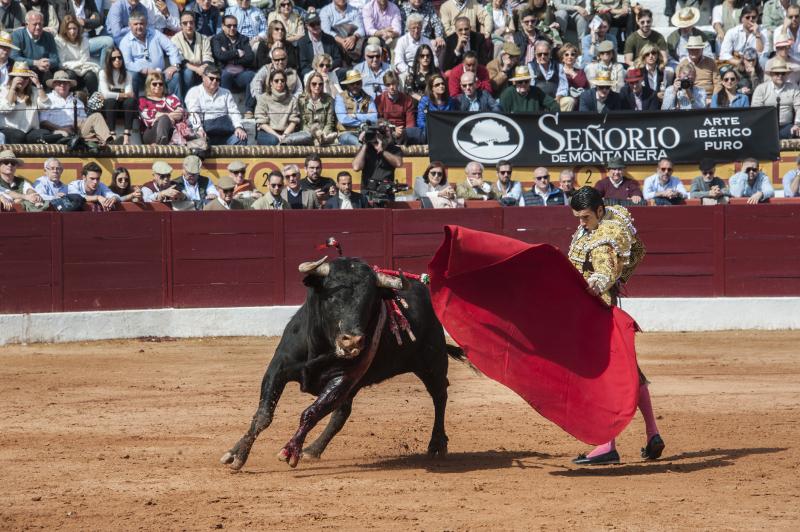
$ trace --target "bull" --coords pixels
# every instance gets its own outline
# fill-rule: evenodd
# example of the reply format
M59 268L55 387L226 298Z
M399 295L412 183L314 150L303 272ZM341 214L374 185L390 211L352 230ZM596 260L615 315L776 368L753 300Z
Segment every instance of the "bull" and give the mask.
M302 391L315 395L317 399L301 413L298 429L278 454L278 458L294 468L302 457L319 458L350 416L353 399L360 389L410 371L422 381L433 401L434 421L427 453L432 456L445 456L448 440L445 431L445 411L447 399L448 355L463 362L464 351L446 343L443 328L433 310L428 288L419 281L376 272L360 259L342 257L328 263L325 258L299 265L307 290L306 300L287 325L278 346L261 382L259 403L248 430L234 446L220 460L236 471L244 467L257 436L271 424L277 403L288 382L299 382ZM384 301L400 297L404 303L402 312L410 326L399 343ZM307 434L318 422L332 412L330 421L318 438L307 447L303 448Z

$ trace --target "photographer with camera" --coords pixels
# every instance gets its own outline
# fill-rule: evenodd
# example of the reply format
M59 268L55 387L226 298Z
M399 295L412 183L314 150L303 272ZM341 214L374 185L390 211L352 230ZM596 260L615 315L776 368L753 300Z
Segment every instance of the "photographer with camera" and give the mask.
M391 127L385 122L380 122L375 126L366 125L359 135L359 140L362 144L352 163L353 170L362 172L361 177L361 192L366 195L373 206L379 206L388 201L394 201L395 192L401 189L395 182L395 169L401 167L403 163L402 151L396 144L391 132Z
M706 108L706 91L699 87L695 86L696 70L694 64L688 62L679 64L674 83L670 86L666 88L661 108L663 110L702 109Z

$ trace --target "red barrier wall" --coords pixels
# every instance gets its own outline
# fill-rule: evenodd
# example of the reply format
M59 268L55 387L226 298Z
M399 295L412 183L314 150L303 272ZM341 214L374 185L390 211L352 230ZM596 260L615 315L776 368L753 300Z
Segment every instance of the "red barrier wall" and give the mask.
M301 303L305 293L296 265L336 251L317 249L331 235L338 239L346 254L361 257L371 263L422 273L441 241L443 224L454 224L510 236L529 242L547 242L565 250L577 223L569 209L559 207L527 208L491 208L447 210L282 211L178 212L155 210L102 213L7 213L0 215L0 265L4 274L0 280L0 309L2 313L103 310L143 308L274 305ZM627 288L630 296L800 296L800 205L734 205L726 206L643 207L631 209L648 254Z

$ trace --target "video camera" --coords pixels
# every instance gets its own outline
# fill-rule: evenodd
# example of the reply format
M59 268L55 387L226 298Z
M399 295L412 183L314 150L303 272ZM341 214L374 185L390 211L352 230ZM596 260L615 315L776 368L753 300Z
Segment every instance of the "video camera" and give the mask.
M366 189L362 191L367 198L370 204L376 207L384 207L387 202L393 201L397 192L407 191L409 187L405 184L399 184L392 181L385 181L381 182L375 181L371 181L366 184Z

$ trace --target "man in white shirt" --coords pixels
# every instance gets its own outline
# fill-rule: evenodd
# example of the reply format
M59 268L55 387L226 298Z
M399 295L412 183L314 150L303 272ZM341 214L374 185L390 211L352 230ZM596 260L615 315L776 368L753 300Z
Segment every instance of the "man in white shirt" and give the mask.
M688 197L688 193L679 178L673 176L673 164L671 160L667 158L661 158L658 163L657 173L645 179L643 195L645 200L654 200L657 205L671 205L683 203Z
M758 25L757 21L758 13L757 9L751 7L750 9L743 9L740 15L740 24L727 31L722 43L719 59L738 66L741 61L740 55L748 48L754 48L761 58L765 59L769 51L768 31Z
M209 145L247 145L247 134L242 125L241 114L230 91L220 87L221 73L218 67L211 65L206 68L203 77L203 83L194 87L188 91L185 100L187 110L194 129L207 137Z
M179 9L174 0L140 0L140 4L145 7L148 13L148 18L149 26L156 31L160 31L168 35L174 34L180 31L179 14Z
M413 14L406 20L406 26L407 32L396 41L396 45L394 51L393 67L399 74L404 74L412 68L417 50L422 44L428 45L431 49L435 49L434 43L429 39L422 35L422 28L424 20L422 16L418 14ZM438 68L438 59L437 54L434 54L434 62Z
M87 203L91 203L97 205L100 210L107 211L113 210L121 200L120 197L110 190L106 185L101 182L102 169L96 162L91 162L83 166L81 174L82 178L74 181L68 185L68 194L77 194L83 197Z
M39 101L40 109L39 113L40 127L63 137L78 135L85 140L103 145L113 142L114 136L109 129L102 113L97 112L87 116L84 106L82 101L74 96L71 91L77 82L71 79L65 71L57 71L51 80L46 81L47 87L54 89L48 94L47 103ZM77 109L77 131L75 127L74 108Z

